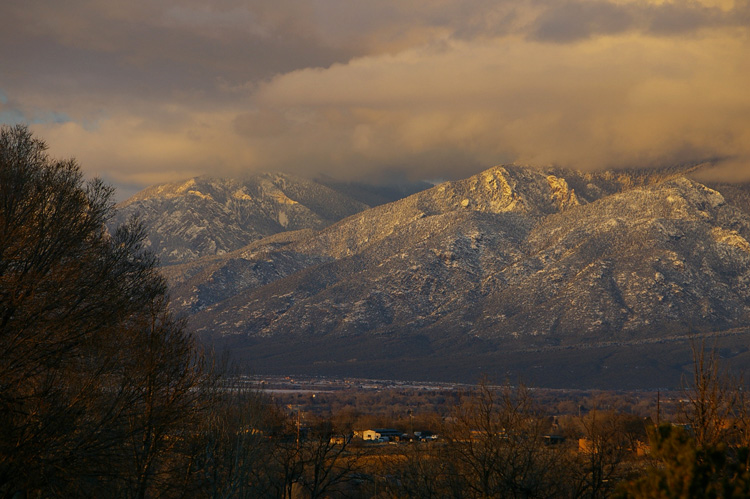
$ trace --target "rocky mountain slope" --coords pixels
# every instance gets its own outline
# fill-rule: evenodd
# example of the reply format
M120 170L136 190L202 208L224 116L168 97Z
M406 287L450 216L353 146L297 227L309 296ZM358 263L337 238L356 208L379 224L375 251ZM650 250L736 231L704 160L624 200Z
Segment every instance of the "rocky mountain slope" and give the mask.
M320 229L340 219L371 207L339 191L317 182L283 174L264 173L251 176L242 181L231 179L200 177L181 182L155 186L145 190L118 206L118 214L113 223L119 223L133 215L140 217L148 233L148 243L164 265L181 263L205 256L220 255L242 247L252 242L281 232L306 228Z
M263 239L228 254L167 268L177 307L198 331L220 339L264 369L294 369L330 373L386 374L432 377L448 374L476 377L479 362L495 374L525 373L539 362L541 379L561 378L543 367L556 365L560 350L621 347L636 349L641 360L660 350L652 345L665 341L679 341L685 351L690 334L721 331L741 334L750 317L750 217L740 202L730 202L719 192L682 176L679 171L654 174L631 172L589 174L508 166L493 168L463 181L441 184L398 201L357 213L323 229L290 232ZM662 369L671 384L688 358L683 358L665 370L661 353L643 372L647 380ZM569 361L602 380L603 359L592 372L584 355ZM731 199L742 200L741 187L735 187ZM735 355L746 355L742 341Z

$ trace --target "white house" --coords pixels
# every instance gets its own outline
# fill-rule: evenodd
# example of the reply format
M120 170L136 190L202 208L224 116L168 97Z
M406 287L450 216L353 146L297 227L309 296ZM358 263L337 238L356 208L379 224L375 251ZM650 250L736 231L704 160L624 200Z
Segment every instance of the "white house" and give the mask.
M393 429L371 429L369 430L365 430L362 434L363 440L368 441L377 441L381 439L386 439L390 441L401 437L402 433L400 431Z

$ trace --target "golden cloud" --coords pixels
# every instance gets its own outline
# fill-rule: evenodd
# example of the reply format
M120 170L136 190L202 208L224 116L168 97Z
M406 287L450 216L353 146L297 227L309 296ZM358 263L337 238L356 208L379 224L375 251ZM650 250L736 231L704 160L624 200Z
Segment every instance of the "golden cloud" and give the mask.
M72 120L34 125L56 156L76 156L86 170L131 186L199 174L236 175L248 170L279 170L305 175L326 174L350 179L395 170L413 178L458 178L502 161L589 169L626 166L643 167L724 157L718 176L750 178L750 9L748 0L708 0L684 2L628 0L505 1L488 0L382 1L378 6L322 1L302 9L299 1L249 3L229 0L217 6L186 0L99 7L85 11L31 9L19 0L11 0L8 17L0 20L1 34L24 42L0 44L0 71L9 76L0 89L13 103L10 116L43 116L51 110Z

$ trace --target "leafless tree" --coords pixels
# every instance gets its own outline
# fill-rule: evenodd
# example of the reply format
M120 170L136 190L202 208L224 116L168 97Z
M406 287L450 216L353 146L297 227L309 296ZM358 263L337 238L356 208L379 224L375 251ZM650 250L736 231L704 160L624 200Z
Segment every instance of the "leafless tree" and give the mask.
M110 233L105 227L113 212L112 189L97 179L86 184L75 161L57 161L47 157L45 143L33 137L26 127L20 126L0 128L0 359L0 498L17 495L143 497L168 493L162 475L179 461L175 452L181 430L198 410L196 390L205 372L195 344L181 323L172 319L167 309L165 280L159 275L155 258L142 248L143 230L133 221Z
M396 480L386 481L385 486L393 497L406 497L424 499L429 499L453 497L459 498L464 496L464 484L458 478L458 471L449 448L439 442L414 442L403 448L402 453L395 456L387 455L383 456L382 471L381 475L395 477Z
M202 420L199 433L194 440L195 472L203 495L213 498L251 498L276 497L274 479L275 473L272 457L275 451L276 441L284 424L284 416L262 392L236 385L226 378L217 388L213 398L211 409Z
M627 475L627 463L635 454L639 437L645 440L646 430L643 421L613 410L593 410L579 418L580 428L582 439L575 459L569 461L569 478L572 496L591 499L609 497L618 485Z
M327 420L318 421L310 427L297 439L296 422L290 417L286 438L280 436L275 443L272 458L276 464L277 497L290 498L300 494L311 499L336 496L346 497L345 486L362 468L363 449L352 446L352 435L344 431L339 431Z
M652 457L641 476L623 485L621 496L638 498L669 497L750 497L750 483L748 479L750 467L750 450L747 446L747 418L748 410L742 384L739 378L735 377L721 364L716 347L708 350L704 340L693 346L693 375L691 381L683 383L683 402L680 408L680 416L684 425L662 424L650 432L651 453Z
M699 344L693 343L693 372L691 381L683 380L684 402L680 408L682 417L694 436L696 444L700 448L711 446L721 442L733 417L733 412L740 407L740 382L726 368L722 368L716 348L707 350L704 338Z
M530 392L525 386L513 387L507 384L498 390L485 382L480 384L475 392L458 406L452 422L446 430L448 451L456 467L456 476L470 497L552 497L561 495L558 487L560 482L555 475L557 454L543 445L542 436L547 423L534 402Z

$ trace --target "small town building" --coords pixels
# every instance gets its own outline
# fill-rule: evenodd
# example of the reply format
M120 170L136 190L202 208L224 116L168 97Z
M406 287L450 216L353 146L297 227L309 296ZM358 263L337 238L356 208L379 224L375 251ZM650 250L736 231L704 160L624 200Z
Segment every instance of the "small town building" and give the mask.
M384 429L375 429L365 430L362 435L363 440L368 441L394 441L400 439L402 434L399 430L393 429Z

